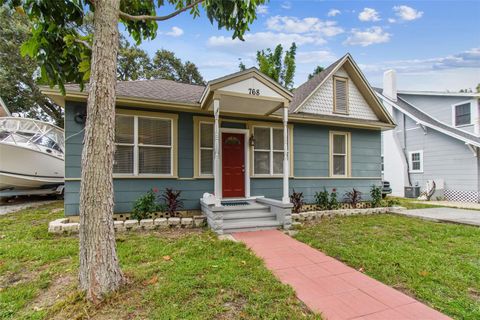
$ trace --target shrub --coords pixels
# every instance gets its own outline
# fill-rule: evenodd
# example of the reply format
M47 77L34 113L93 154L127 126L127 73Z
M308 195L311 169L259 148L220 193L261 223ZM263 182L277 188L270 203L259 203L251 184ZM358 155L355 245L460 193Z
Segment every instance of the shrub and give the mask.
M385 199L387 200L383 200L382 205L386 207L391 207L400 205L400 202L398 200L394 199Z
M290 195L290 200L293 205L293 213L298 213L301 211L302 207L304 204L304 199L303 201L304 195L303 197L303 192L295 192L295 190L294 189L292 195Z
M324 191L316 192L315 195L315 201L318 208L322 210L326 210L329 209L330 206L329 201L329 195L328 191L324 188Z
M156 202L156 196L153 190L149 190L148 192L136 200L134 204L133 209L131 216L132 219L139 219L137 220L145 219L149 217L150 213L156 212L162 210L162 206Z
M378 186L372 185L371 189L370 190L371 202L370 200L371 205L373 208L377 207L381 204L382 198L382 189Z
M331 193L330 194L330 198L329 205L328 209L330 210L334 210L339 208L339 202L338 204L336 189L333 189Z
M183 201L180 199L181 191L168 188L167 187L161 197L164 202L166 211L169 215L170 217L174 217L180 209L183 209Z
M361 199L361 192L354 188L353 187L352 191L347 192L344 194L344 198L345 202L349 203L354 208L358 207L357 206L357 203L359 203Z

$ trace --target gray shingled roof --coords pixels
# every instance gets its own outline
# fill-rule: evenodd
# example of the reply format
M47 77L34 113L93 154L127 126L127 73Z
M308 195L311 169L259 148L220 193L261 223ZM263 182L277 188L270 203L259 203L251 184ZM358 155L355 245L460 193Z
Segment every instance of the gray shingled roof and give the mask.
M289 111L292 112L310 95L312 91L316 89L319 84L329 75L344 58L345 56L336 61L328 67L321 72L317 74L309 80L298 87L294 92L293 98L291 102L289 107Z
M199 103L201 96L206 86L181 83L170 80L157 79L155 80L117 81L117 96L126 96L136 98L144 98L165 101L174 102L193 103L195 104ZM67 84L65 87L67 92L72 91L80 91L80 87L76 84ZM88 91L88 87L86 87L84 91Z
M452 134L459 136L463 138L477 143L480 145L480 138L465 131L455 128L444 123L432 117L411 104L407 101L405 96L401 94L397 94L397 101L393 101L382 95L382 88L374 88L375 91L383 98L398 106L402 110L399 110L410 114L419 120L428 125L439 128Z

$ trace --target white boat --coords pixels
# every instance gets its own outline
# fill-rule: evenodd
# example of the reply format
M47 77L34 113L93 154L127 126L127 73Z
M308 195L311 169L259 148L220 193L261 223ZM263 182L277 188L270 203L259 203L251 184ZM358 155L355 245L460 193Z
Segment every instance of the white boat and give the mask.
M41 188L64 184L64 134L63 129L48 123L41 121L27 118L11 117L0 117L0 190L13 189L28 189Z

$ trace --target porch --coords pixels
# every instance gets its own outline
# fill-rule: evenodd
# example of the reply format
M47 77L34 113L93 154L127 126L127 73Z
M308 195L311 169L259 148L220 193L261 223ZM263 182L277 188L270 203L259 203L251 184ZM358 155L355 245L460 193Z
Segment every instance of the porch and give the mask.
M289 228L291 208L289 196L290 158L288 115L288 107L292 97L291 93L260 73L254 68L209 83L200 101L202 110L213 112L213 141L212 145L214 194L205 194L201 201L202 212L206 215L209 226L218 233L282 227ZM282 178L282 192L281 201L266 198L262 195L251 194L250 177L255 176ZM222 114L239 116L251 119L270 116L282 120L274 127L250 127L245 129L221 127ZM200 132L200 153L198 157L200 172L202 157L202 138ZM201 133L202 127L197 125Z

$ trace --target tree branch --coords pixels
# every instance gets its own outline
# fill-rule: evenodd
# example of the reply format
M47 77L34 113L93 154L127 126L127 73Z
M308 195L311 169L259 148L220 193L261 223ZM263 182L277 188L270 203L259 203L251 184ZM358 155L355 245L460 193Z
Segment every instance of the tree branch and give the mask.
M176 16L179 14L192 8L204 1L205 0L198 0L183 8L179 9L176 11L164 16L159 16L141 15L135 16L137 15L131 15L127 13L120 11L119 15L122 19L134 21L150 21L148 20L162 21L167 20Z

